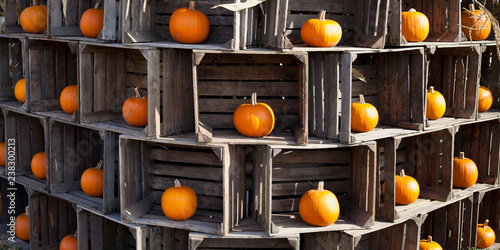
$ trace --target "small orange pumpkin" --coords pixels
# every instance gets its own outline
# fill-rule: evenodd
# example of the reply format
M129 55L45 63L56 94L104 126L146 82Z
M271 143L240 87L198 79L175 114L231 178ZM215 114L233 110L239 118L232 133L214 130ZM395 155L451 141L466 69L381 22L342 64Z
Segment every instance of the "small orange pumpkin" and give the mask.
M60 104L62 108L66 113L71 114L78 110L78 89L77 85L70 85L66 87L65 87L61 93L60 98Z
M16 83L14 91L15 97L19 102L24 103L25 103L26 99L26 91L25 78L22 78Z
M66 236L61 240L59 250L71 250L78 249L78 235L76 230L75 233Z
M125 101L123 105L122 110L123 117L128 124L132 126L141 127L145 127L148 123L148 100L147 96L141 96L141 95L137 87L133 87L134 91L135 91L136 95L132 97L130 97Z
M476 164L470 159L464 157L464 152L460 152L459 157L455 157L453 161L453 186L460 188L467 188L473 186L476 182L478 178L478 170Z
M251 104L245 103L240 105L235 111L233 117L233 121L234 125L238 132L245 136L254 137L262 137L270 134L274 128L275 120L274 112L270 106L264 103L257 103L257 94L252 92L251 99Z
M81 177L81 186L84 193L90 196L95 197L102 197L103 195L103 189L104 173L102 169L103 162L101 159L98 164L95 168L89 168L85 170Z
M165 190L162 196L161 201L161 206L164 213L169 219L176 220L186 220L190 218L195 214L197 207L197 197L195 191L190 187L186 186L182 186L177 178L174 182L175 187L171 187Z
M43 34L47 26L47 5L39 5L37 6L33 6L25 8L22 12L20 16L20 22L21 26L25 32L29 33L38 34Z
M429 33L429 23L428 19L424 13L418 12L414 9L411 9L407 12L402 12L402 16L401 26L402 34L406 40L406 41L411 42L419 42L424 41L427 37Z
M326 10L321 10L318 19L310 19L303 24L301 28L301 38L307 45L317 47L332 47L338 44L341 39L342 35L342 29L340 25L336 22L332 20L325 19L326 14Z
M84 12L80 20L80 28L84 36L90 38L96 38L99 34L102 29L103 29L104 11L103 9L98 9L98 7L101 2L102 1L98 1L94 7L94 8L89 9Z
M14 231L16 236L20 239L25 241L29 241L30 237L29 220L29 216L28 207L25 208L25 213L22 214L17 217L14 222L15 226L15 230Z
M479 88L478 97L478 112L484 112L490 109L492 105L493 101L493 97L492 93L488 88L484 86L480 86Z
M442 250L442 247L436 242L434 242L433 243L431 235L430 237L429 235L427 240L424 239L420 241L419 248L421 250Z
M33 173L35 176L36 177L40 179L45 180L47 179L46 164L46 157L45 152L40 152L36 154L35 154L31 162L31 169Z
M478 248L487 248L493 245L495 242L496 237L494 232L491 227L488 226L489 220L487 220L489 219L485 220L484 224L478 224L477 235L476 243Z
M466 10L461 13L461 18L462 30L465 35L469 40L476 41L481 41L486 39L489 35L491 31L491 21L485 13L480 10L475 10L474 4L469 4L469 10Z
M444 115L446 108L446 102L443 95L439 92L435 90L433 86L431 86L427 92L427 98L426 117L431 120L435 120L440 118Z
M416 201L419 195L420 191L419 185L417 181L412 177L405 174L404 169L402 169L399 176L396 174L395 181L395 200L396 204L408 205Z
M6 153L5 142L1 142L0 145L0 166L6 166Z
M208 36L210 28L210 24L208 19L206 15L202 12L198 10L195 10L195 1L189 1L189 8L180 8L174 11L171 16L169 24L169 30L172 37L175 41L182 43L189 44L194 44L201 43L206 40Z
M318 226L327 226L333 224L338 218L340 213L340 209L338 201L335 195L330 191L324 189L324 181L319 181L317 189L313 189L306 192L301 198L299 205L299 212L302 219L307 223L311 225Z
M370 131L376 127L378 123L379 119L379 115L377 110L372 104L366 103L363 95L359 95L360 101L351 104L351 130L358 132L366 132Z

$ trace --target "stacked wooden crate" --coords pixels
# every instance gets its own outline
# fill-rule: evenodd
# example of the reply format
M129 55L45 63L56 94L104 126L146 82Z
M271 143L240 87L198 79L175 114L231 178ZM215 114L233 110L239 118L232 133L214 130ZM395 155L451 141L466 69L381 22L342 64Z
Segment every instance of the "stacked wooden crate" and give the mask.
M459 14L466 1L409 0L405 1L373 0L338 1L308 0L269 0L250 8L234 12L214 5L242 2L238 0L210 0L197 2L196 8L207 14L211 24L210 35L203 44L181 44L173 41L168 31L170 17L175 9L189 5L187 0L150 1L130 0L105 0L102 4L105 13L104 28L96 39L83 37L79 29L79 20L84 11L100 1L41 1L48 6L48 28L42 35L25 34L19 25L19 11L32 4L29 0L7 0L6 34L0 35L0 55L10 58L0 65L1 140L15 139L15 180L8 169L0 169L2 200L6 201L11 180L27 190L28 196L19 190L19 204L30 203L31 249L55 248L62 238L78 229L80 249L224 249L229 248L340 249L416 249L420 240L430 235L448 250L473 246L478 223L489 217L493 229L500 230L500 137L499 65L494 41L470 42L461 39ZM338 222L326 227L309 226L300 217L298 206L302 195L320 181L338 197L341 207ZM262 138L245 137L237 132L233 123L233 112L240 104L247 103L252 92L274 109L276 120L274 132ZM327 18L337 20L344 30L340 45L332 48L313 48L301 43L300 28L307 19L316 18L321 8L327 10ZM169 220L160 207L162 191L173 186L175 179L194 189L198 196L198 209L191 219L183 221ZM427 40L419 43L407 42L401 34L401 13L411 5L427 14L431 23L446 24L444 28L434 24ZM351 104L358 101L360 93L379 110L380 123L373 131L363 133L351 132ZM148 96L148 126L132 127L123 120L122 107L127 98L134 95L132 87L138 87L141 94ZM479 169L478 183L467 189L453 188L453 158L460 152L475 161ZM422 189L419 198L412 205L396 205L395 200L395 175L402 170L415 178ZM80 177L86 169L95 167L102 159L104 174L103 198L90 197L81 190ZM426 118L426 91L431 85L440 90L448 103L445 117L433 121ZM78 85L79 108L74 114L66 114L59 103L60 92L68 85ZM47 180L37 179L29 169L34 153L46 151ZM494 96L493 108L483 113L477 112L479 85L489 86ZM26 80L26 104L14 100L14 84L24 76ZM7 202L3 202L2 224L6 219ZM13 214L19 215L23 210L17 207Z

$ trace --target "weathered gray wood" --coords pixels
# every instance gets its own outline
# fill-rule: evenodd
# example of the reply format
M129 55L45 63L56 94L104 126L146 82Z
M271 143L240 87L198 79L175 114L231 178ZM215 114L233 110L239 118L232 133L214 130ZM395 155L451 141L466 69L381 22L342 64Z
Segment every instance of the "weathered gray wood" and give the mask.
M157 49L153 50L149 49L148 52L147 62L148 72L148 132L148 136L156 138L160 136L161 131L160 122L160 85L160 50Z
M341 55L341 85L340 90L343 97L347 97L351 96L352 89L352 85L349 83L352 83L352 63L357 56L349 53L345 53ZM342 98L341 103L341 107L342 119L340 125L340 133L339 137L340 141L348 143L353 143L353 139L351 137L351 102L351 98Z

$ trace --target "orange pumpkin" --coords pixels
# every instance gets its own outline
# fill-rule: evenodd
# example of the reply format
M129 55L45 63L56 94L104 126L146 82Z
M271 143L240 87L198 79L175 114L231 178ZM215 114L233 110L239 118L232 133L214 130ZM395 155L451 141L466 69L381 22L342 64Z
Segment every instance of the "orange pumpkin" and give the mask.
M271 133L274 127L275 122L275 118L274 113L271 107L264 103L257 103L257 94L252 92L251 100L250 104L246 103L242 104L235 110L233 118L234 125L238 132L245 136L254 137L262 137L267 135Z
M399 176L396 174L395 181L395 200L396 204L408 205L416 201L419 195L420 191L419 185L417 181L412 177L405 174L403 169L402 169Z
M33 173L35 176L36 177L40 179L45 180L47 179L46 164L46 157L45 152L40 152L36 154L35 154L31 162L31 169Z
M16 83L14 91L15 97L19 102L24 103L25 103L26 99L26 91L25 78L22 78Z
M77 85L70 85L66 87L65 87L61 93L60 98L60 104L62 108L66 113L71 114L78 110L78 89Z
M189 1L189 8L180 8L175 11L172 15L170 19L169 26L170 34L174 40L181 43L192 44L202 43L208 36L210 28L210 24L208 19L206 15L202 12L198 10L195 10L195 1Z
M492 105L493 101L493 97L492 93L487 87L481 86L479 87L478 98L478 112L484 112L490 109Z
M439 92L435 90L433 86L431 86L427 92L427 102L426 113L426 117L431 120L435 120L440 118L444 115L446 108L446 102L443 95Z
M299 212L302 219L307 223L311 225L318 226L327 226L333 224L338 218L340 213L340 209L338 201L335 195L330 191L324 189L324 181L319 181L317 189L313 189L306 192L301 198L299 205Z
M433 243L431 235L430 237L429 235L427 240L424 239L420 241L419 248L421 250L442 250L442 247L436 242L434 242Z
M89 9L84 12L80 20L80 28L82 33L85 37L92 38L96 38L99 34L102 29L103 29L104 11L103 9L97 9L99 4L102 2L100 0L94 7L94 8Z
M305 43L310 46L321 47L332 47L338 44L341 39L342 35L342 29L340 25L336 22L332 20L325 19L326 11L321 9L318 19L310 19L303 24L301 28L301 37L304 42Z
M485 220L484 224L478 224L477 235L476 243L478 248L487 248L493 245L495 242L496 237L494 232L491 227L488 226L489 220Z
M122 109L122 113L125 120L129 125L139 127L145 127L148 123L148 100L147 96L141 96L137 87L134 88L136 95L127 99L124 103Z
M486 39L489 35L491 31L491 21L485 13L480 10L475 10L474 4L469 4L469 10L462 11L461 16L462 30L466 37L470 40L477 41L481 41Z
M40 34L44 33L47 26L47 5L39 5L37 6L33 6L25 8L22 12L20 16L20 22L21 26L25 32L29 33Z
M176 220L186 220L190 218L195 214L197 207L197 197L195 191L190 187L186 186L182 186L177 178L174 182L175 187L171 187L165 190L162 196L161 201L161 206L164 213L169 219Z
M418 12L414 9L411 9L407 12L402 12L402 20L401 26L402 34L406 40L406 41L411 42L420 42L425 40L429 33L429 23L428 19L425 14Z
M103 195L103 189L104 173L102 169L103 161L101 160L95 168L89 168L85 170L81 177L81 186L84 193L90 196L97 197L102 197Z
M358 132L366 132L370 131L376 127L379 119L379 115L377 109L372 105L368 103L365 103L364 96L360 94L360 102L352 103L351 108L351 130Z
M71 250L78 249L78 236L76 231L74 234L71 234L66 236L61 240L59 250Z
M6 166L6 153L5 142L1 142L0 145L0 166Z
M30 237L29 222L29 216L28 207L26 207L25 210L26 212L20 215L16 218L14 222L15 226L15 235L20 239L25 241L29 241Z
M459 157L455 157L453 161L453 186L460 188L467 188L473 186L476 182L478 178L478 170L476 164L470 159L464 157L464 152L460 152Z

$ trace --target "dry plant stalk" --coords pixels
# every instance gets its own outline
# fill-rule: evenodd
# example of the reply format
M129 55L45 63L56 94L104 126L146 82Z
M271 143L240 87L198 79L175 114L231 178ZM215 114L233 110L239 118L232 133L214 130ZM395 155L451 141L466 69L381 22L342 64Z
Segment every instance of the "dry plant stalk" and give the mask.
M479 6L479 9L490 19L492 28L494 32L495 41L496 41L497 56L500 62L500 25L498 21L490 11L482 4L477 0L473 0L473 2Z

